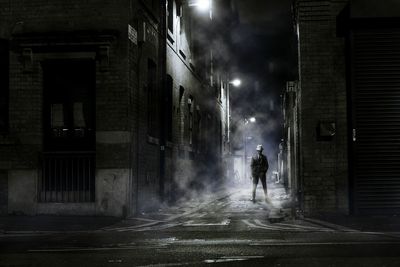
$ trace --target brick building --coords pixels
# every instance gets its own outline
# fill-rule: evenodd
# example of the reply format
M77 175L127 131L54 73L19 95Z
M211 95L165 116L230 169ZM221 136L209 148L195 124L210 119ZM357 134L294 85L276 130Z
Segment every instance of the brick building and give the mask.
M224 174L226 161L230 150L228 137L230 117L229 110L229 59L224 55L229 49L228 44L230 36L229 27L234 21L234 7L231 0L213 1L211 10L200 10L190 2L167 0L167 41L166 96L167 102L172 108L167 109L172 112L164 121L168 122L172 120L172 129L167 127L166 153L167 179L167 190L172 196L187 189L208 187L220 182Z
M332 212L366 214L373 213L396 213L400 211L400 183L398 142L400 135L398 120L399 113L397 100L399 92L398 79L400 73L399 48L399 27L400 7L398 1L366 1L354 0L350 1L338 0L321 1L297 0L295 4L296 25L298 34L299 68L299 88L295 96L298 114L298 165L289 164L289 168L298 168L297 182L300 186L297 191L300 207L305 213L322 212ZM296 147L292 147L292 152L296 154Z
M139 211L156 207L160 201L171 198L179 185L175 182L187 178L188 172L180 172L194 162L210 143L220 144L222 134L221 125L227 117L221 116L227 109L227 105L219 105L216 95L204 93L214 84L207 82L193 70L196 66L190 55L193 48L185 38L191 27L192 13L173 13L173 22L188 20L185 27L176 28L180 33L172 43L169 37L170 1L141 1L127 0L109 1L33 1L0 1L0 67L1 71L0 102L0 214L59 214L127 216ZM187 3L174 11L185 12L190 8ZM209 152L220 160L222 153ZM203 114L200 126L197 114ZM216 134L211 135L206 130Z

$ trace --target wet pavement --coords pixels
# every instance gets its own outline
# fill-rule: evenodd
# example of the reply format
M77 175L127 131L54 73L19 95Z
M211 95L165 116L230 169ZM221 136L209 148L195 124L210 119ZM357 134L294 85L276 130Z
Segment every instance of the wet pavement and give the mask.
M267 204L262 198L261 188L257 191L258 197L256 203L249 201L250 189L235 188L203 195L199 198L184 201L173 207L163 207L153 213L143 213L136 217L120 221L111 218L57 217L38 217L25 219L25 225L31 223L31 227L21 227L25 218L14 218L14 227L6 224L9 217L0 218L3 231L0 235L0 266L165 266L200 266L214 264L225 266L350 266L400 266L400 231L393 227L387 230L381 228L363 230L351 224L343 224L322 218L295 219L290 216L291 211L285 204L285 191L280 186L270 190L272 204ZM67 223L73 221L75 226L66 227ZM91 219L97 223L89 227ZM358 221L359 227L363 221Z

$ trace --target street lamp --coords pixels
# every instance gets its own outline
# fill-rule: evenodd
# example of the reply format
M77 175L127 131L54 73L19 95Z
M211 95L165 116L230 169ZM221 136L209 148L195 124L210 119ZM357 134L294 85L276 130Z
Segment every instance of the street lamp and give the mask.
M230 82L234 87L239 87L241 84L241 80L239 79L235 79Z
M245 117L244 122L246 126L248 123L255 123L256 122L256 118L255 117L249 117L251 118L246 118Z
M196 4L199 9L199 10L204 11L209 10L210 6L211 6L210 1L212 0L197 0L196 3Z
M211 0L191 0L193 1L189 1L189 6L193 6L197 7L200 11L206 11L211 9Z
M200 11L202 12L209 11L209 16L211 21L213 19L212 2L212 0L189 0L188 5L190 7L196 7Z

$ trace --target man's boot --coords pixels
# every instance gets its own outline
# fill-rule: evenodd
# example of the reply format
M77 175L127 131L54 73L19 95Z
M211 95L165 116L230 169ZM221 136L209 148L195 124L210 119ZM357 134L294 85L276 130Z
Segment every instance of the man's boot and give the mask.
M253 190L252 195L251 201L254 203L255 203L255 190L254 192Z
M268 194L263 195L265 196L265 202L270 205L272 204L270 198L269 200Z

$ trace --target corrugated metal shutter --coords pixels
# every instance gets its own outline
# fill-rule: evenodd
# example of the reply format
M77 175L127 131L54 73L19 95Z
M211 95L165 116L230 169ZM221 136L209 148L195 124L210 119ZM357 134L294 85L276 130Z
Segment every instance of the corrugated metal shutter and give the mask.
M396 30L354 30L353 35L353 77L354 123L356 131L354 171L355 176L354 191L356 212L361 214L370 213L396 213L400 211L400 29Z

